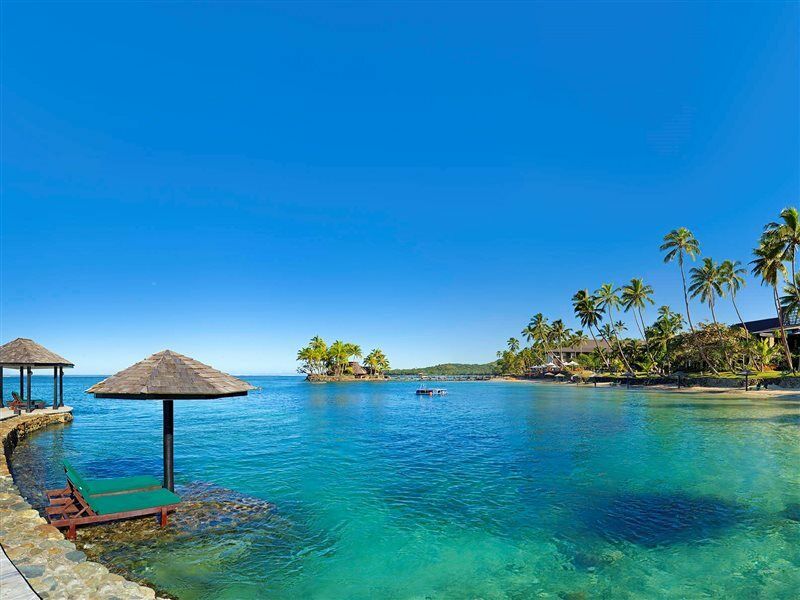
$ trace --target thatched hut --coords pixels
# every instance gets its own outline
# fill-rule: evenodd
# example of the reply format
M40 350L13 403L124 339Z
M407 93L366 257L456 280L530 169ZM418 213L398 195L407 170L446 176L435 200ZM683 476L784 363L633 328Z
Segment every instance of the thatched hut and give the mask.
M368 375L368 371L359 363L355 361L349 361L349 367L353 375L358 379L366 377Z
M63 406L63 380L64 368L72 368L75 364L28 338L18 338L0 346L0 407L3 407L3 371L5 367L19 369L19 377L20 383L19 394L22 399L26 399L27 409L30 413L31 407L31 378L33 369L46 369L53 368L53 409ZM25 392L25 376L27 372L27 399Z

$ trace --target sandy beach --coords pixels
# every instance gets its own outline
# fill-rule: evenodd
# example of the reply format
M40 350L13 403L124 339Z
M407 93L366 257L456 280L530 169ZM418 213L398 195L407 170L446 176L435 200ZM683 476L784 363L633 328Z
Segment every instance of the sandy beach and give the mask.
M686 394L713 394L729 396L760 398L785 397L795 396L800 400L800 390L774 389L766 389L756 390L754 387L747 391L739 388L734 388L699 386L685 387L678 388L674 385L652 385L648 386L636 385L631 385L630 389L643 390L652 390L663 392ZM490 380L496 382L505 382L529 384L563 386L568 385L579 387L588 386L594 388L596 384L576 384L568 382L560 382L537 379L523 379L508 377L497 377ZM611 387L618 385L608 382L598 382L596 387Z

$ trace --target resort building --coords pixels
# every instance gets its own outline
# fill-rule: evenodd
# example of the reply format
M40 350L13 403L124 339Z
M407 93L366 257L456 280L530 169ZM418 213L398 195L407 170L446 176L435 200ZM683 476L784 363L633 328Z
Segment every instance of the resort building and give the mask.
M581 355L592 354L598 346L605 351L610 349L610 345L606 342L602 340L595 341L589 340L580 346L572 346L568 347L551 349L551 352L547 354L547 362L552 362L557 364L561 361L562 357L564 362L574 361Z
M769 318L743 322L749 334L768 339L774 344L775 340L775 334L780 331L780 324L777 317ZM800 349L800 316L796 313L790 313L783 316L785 330L790 351L794 352ZM743 325L738 323L732 326L739 328Z

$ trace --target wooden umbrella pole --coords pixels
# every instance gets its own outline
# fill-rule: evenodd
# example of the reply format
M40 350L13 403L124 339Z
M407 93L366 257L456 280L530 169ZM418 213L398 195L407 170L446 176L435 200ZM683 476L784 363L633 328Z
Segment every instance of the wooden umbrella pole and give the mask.
M173 448L174 420L174 409L172 400L163 400L163 450L164 472L164 487L174 492L174 461Z
M31 387L32 369L28 366L27 373L27 411L29 414L32 410L32 403L31 405L32 400Z
M54 366L53 375L54 376L53 383L53 409L58 409L58 367Z

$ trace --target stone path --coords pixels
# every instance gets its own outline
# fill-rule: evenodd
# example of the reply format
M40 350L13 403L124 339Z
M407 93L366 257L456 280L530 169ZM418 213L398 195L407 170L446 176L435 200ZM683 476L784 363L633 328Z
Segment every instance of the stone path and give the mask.
M72 600L116 599L151 600L156 597L154 590L129 581L108 571L106 567L86 559L86 555L71 542L65 539L59 530L49 524L20 494L11 476L7 461L19 438L30 432L55 423L64 423L72 420L71 408L66 407L57 411L36 411L0 421L0 439L4 451L0 459L0 542L11 563L40 598ZM8 581L18 581L13 573L9 571ZM2 600L7 600L5 586L3 586ZM37 598L36 594L19 598ZM7 572L4 565L3 578Z
M39 598L35 593L27 582L8 558L4 549L0 553L0 587L2 600L35 600Z

